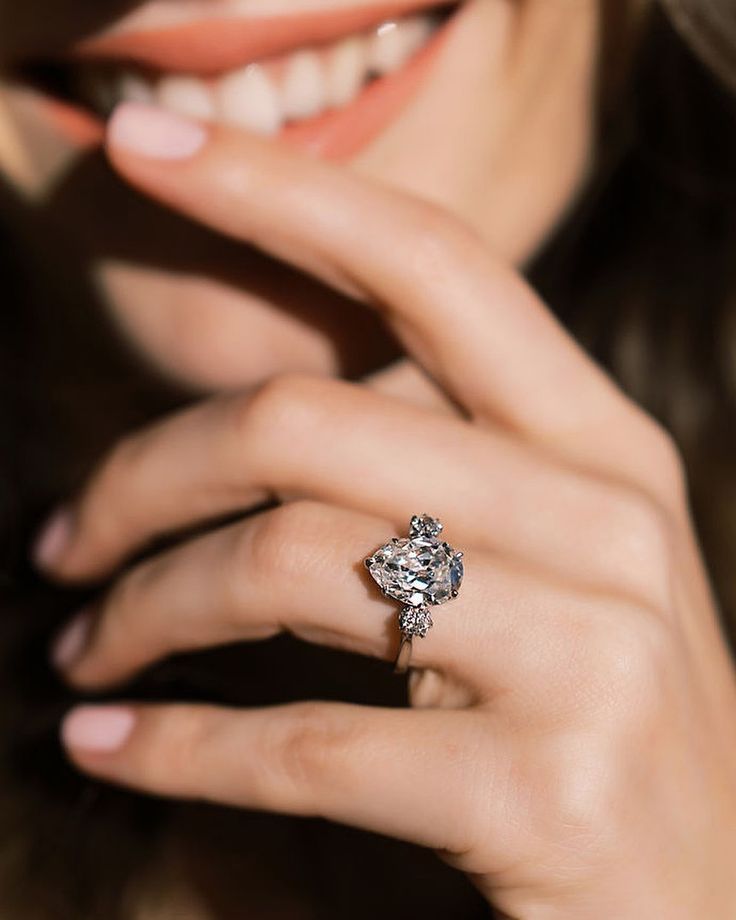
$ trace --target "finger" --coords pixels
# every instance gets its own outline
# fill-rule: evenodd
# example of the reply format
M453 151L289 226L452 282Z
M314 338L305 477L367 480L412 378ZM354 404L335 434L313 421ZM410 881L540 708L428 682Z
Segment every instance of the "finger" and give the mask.
M500 431L482 430L459 419L431 413L354 384L322 378L292 376L275 380L253 395L220 397L185 411L125 440L93 477L76 504L70 536L54 564L54 572L67 579L92 578L107 574L132 548L140 548L152 536L220 514L255 506L270 494L315 499L388 519L403 533L412 514L426 512L442 519L449 539L459 547L476 546L523 558L531 566L547 568L576 580L597 580L600 588L629 589L654 603L652 571L659 571L651 555L663 546L656 509L639 497L551 462ZM606 540L585 540L592 519L606 521Z
M585 462L648 478L658 489L663 471L653 477L651 466L661 445L652 425L575 343L517 273L490 255L484 242L453 217L416 198L367 181L353 173L230 128L187 124L188 137L195 139L189 155L171 161L153 141L181 129L181 123L155 109L128 103L117 109L107 137L111 162L127 179L147 193L223 233L256 246L381 309L411 355L474 417L497 420Z
M71 682L89 689L120 682L141 668L166 655L237 641L265 639L284 629L303 640L389 660L396 657L399 636L396 601L385 600L361 562L391 538L390 522L314 502L294 502L199 538L141 564L124 575L94 609L73 622L62 635L55 661ZM631 617L631 606L605 596L593 597L544 578L501 557L466 548L465 576L459 595L448 604L431 608L434 625L425 638L414 641L412 663L450 679L474 700L491 699L501 688L539 715L552 691L558 710L566 696L579 694L579 669L571 666L582 648L595 649L595 636L604 632L610 647L610 629L620 629Z
M459 415L458 408L412 359L403 358L396 361L389 366L371 374L364 379L364 383L376 391L395 398L404 400L414 405L443 414Z
M263 639L285 630L302 639L390 660L395 658L398 646L397 601L385 600L362 562L396 533L390 522L319 503L292 502L200 537L138 565L120 579L92 611L84 611L61 636L55 661L73 683L89 687L120 682L137 670L169 654L238 641ZM469 624L453 602L454 620L438 642L426 642L416 649L415 664L460 668ZM469 578L464 605L469 610L486 599L479 569Z
M66 748L77 765L96 776L157 794L304 816L317 816L455 853L467 852L481 828L497 839L507 832L504 816L513 793L508 787L509 744L496 732L489 717L470 712L392 710L333 703L300 703L257 710L236 711L203 706L82 707L66 718L62 733Z
M51 560L44 552L46 540L40 539L40 562L59 576L72 579L97 578L108 574L132 549L140 549L153 537L227 513L255 508L275 495L316 498L389 518L404 527L418 499L430 497L438 515L437 500L454 462L467 478L450 488L465 495L462 506L468 507L467 483L473 467L485 482L494 439L463 421L417 407L414 398L397 400L380 392L380 387L396 385L384 379L375 389L327 378L290 375L273 379L254 392L218 397L180 412L122 440L94 473L66 517L69 527L65 543ZM401 464L386 463L386 444L402 458ZM512 456L522 450L506 439Z

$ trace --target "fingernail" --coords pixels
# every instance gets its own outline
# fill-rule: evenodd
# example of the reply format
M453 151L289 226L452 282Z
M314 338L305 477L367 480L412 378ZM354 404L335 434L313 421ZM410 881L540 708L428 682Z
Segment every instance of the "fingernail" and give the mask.
M93 619L92 611L82 611L73 618L61 631L52 645L51 658L53 665L60 670L66 670L79 659L87 646Z
M42 568L51 568L58 561L65 551L71 540L73 528L73 516L69 509L63 508L56 511L42 529L33 550L33 556L37 565Z
M205 143L208 133L202 125L156 106L130 102L119 105L109 121L107 131L108 141L111 146L127 150L139 155L155 159L168 160L182 160L193 156Z
M110 753L118 750L123 747L133 730L136 720L135 713L130 708L106 706L80 706L70 712L63 721L61 735L64 745L70 748L89 752Z

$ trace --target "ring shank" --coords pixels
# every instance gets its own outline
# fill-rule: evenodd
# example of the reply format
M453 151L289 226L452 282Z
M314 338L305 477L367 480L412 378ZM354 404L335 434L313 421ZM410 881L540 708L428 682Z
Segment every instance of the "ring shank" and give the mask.
M412 652L412 637L402 633L401 641L397 655L394 668L394 673L399 674L403 674L408 671L410 664Z

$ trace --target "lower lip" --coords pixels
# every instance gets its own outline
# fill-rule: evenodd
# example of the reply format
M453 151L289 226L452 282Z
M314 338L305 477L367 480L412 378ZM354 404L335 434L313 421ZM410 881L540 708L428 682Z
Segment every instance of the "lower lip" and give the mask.
M276 138L289 145L325 159L344 160L355 155L381 133L411 100L439 56L450 35L454 23L458 16L456 11L440 28L421 51L402 70L376 80L365 88L354 101L343 109L331 111L310 120L285 126ZM71 103L45 96L49 118L67 140L82 149L94 148L102 142L104 137L104 125L99 118Z

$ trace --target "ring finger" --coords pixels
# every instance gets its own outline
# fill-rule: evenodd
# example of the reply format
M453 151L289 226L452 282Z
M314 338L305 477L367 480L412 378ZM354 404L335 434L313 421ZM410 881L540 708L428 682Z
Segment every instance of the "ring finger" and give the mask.
M345 382L299 376L279 378L254 394L216 399L186 411L124 441L94 475L76 503L71 537L51 567L55 574L74 579L105 577L131 550L142 547L151 537L219 515L254 508L270 495L323 501L384 518L401 528L413 513L427 511L440 517L458 542L500 551L580 581L580 572L604 587L625 588L652 603L658 602L639 542L631 540L643 516L634 500L619 488L553 463L501 432L482 430L456 418L444 417ZM580 541L592 517L606 515L607 541Z
M72 681L88 686L118 682L140 668L170 653L237 641L264 639L286 630L302 639L387 659L395 655L399 632L394 625L399 602L384 599L361 561L397 533L386 520L311 501L288 503L192 540L135 567L114 585L101 602L76 617L57 645L57 660ZM440 668L461 660L459 629L451 627L443 632L443 643L427 642L415 661ZM470 578L469 597L479 603L477 580Z
M297 501L195 539L134 568L115 585L95 611L82 614L62 637L56 660L72 681L87 688L121 681L140 668L167 654L236 641L264 639L285 630L305 640L390 660L395 656L399 633L395 620L399 602L383 598L361 561L393 536L391 522L317 502ZM571 622L584 625L596 616L591 598L547 582L501 558L464 546L467 574L459 596L445 607L432 608L436 625L423 640L414 642L414 664L456 678L479 699L498 684L524 686L523 697L538 696L538 685L559 681L559 655L567 655L564 638Z

